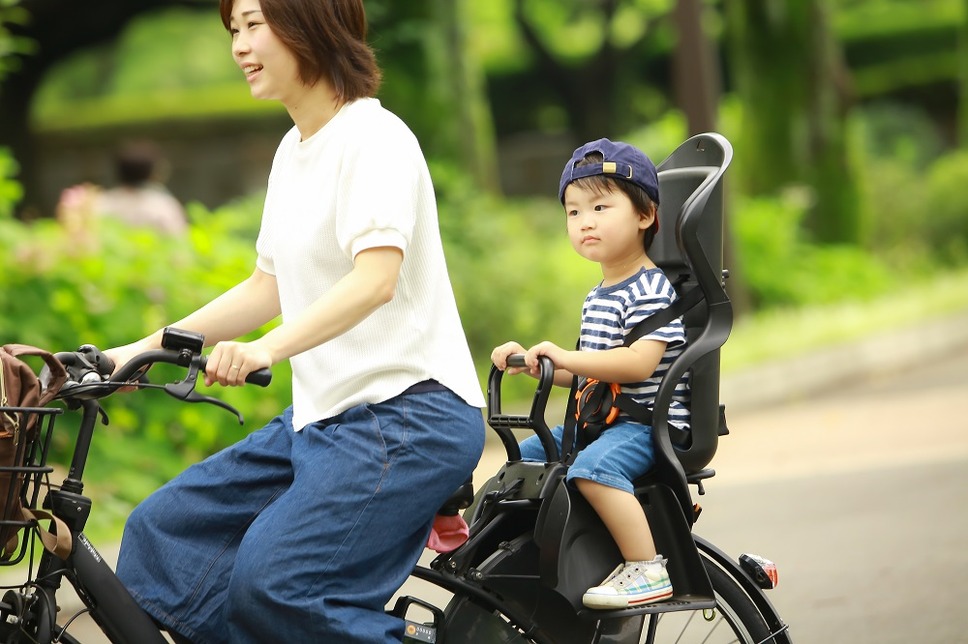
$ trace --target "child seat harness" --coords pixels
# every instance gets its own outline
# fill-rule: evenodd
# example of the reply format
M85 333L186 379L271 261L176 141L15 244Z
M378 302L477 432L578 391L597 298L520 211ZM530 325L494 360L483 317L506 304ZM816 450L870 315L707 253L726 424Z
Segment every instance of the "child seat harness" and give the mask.
M629 394L623 393L619 383L604 383L595 379L586 379L575 375L566 413L562 441L563 462L570 463L579 450L598 438L604 430L613 424L622 411L635 421L649 426L653 425L653 410L633 399ZM661 310L639 322L625 338L623 346L629 346L646 335L668 324L684 314L704 298L701 288L696 287L686 292L683 296ZM574 447L567 453L568 446Z

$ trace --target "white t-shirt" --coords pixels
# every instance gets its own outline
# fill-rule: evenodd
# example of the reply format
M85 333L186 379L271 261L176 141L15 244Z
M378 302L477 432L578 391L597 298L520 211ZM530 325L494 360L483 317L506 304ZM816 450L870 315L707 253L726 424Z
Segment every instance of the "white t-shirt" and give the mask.
M392 246L402 249L404 258L394 298L344 334L292 358L294 426L297 430L315 421L332 417L360 403L378 403L393 397L419 382L432 378L452 390L470 405L482 407L484 402L448 276L439 232L435 197L429 171L417 140L407 126L375 99L365 98L345 105L322 129L303 142L295 126L284 136L274 157L257 247L259 269L276 277L284 321L300 314L353 268L353 257L364 249Z

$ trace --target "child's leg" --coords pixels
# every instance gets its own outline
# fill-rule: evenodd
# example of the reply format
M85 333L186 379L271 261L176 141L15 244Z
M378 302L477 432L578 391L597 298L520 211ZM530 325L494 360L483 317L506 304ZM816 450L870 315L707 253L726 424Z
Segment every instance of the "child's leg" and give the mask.
M620 423L610 428L578 454L568 473L568 480L574 483L605 524L625 560L598 586L589 589L583 596L583 604L589 608L602 609L621 608L663 600L672 596L673 590L664 559L656 553L656 548L644 510L635 497L632 481L651 469L654 462L650 427L634 423Z
M656 549L647 518L640 504L633 494L586 479L576 479L575 483L584 497L595 510L609 531L626 561L651 561L656 555Z

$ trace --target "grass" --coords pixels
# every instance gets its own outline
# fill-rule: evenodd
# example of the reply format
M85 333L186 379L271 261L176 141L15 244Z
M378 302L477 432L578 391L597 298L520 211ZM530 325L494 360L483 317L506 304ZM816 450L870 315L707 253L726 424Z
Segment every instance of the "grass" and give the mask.
M760 363L802 355L812 350L858 340L871 335L899 330L929 320L968 311L968 268L954 272L938 275L923 283L913 283L880 298L869 301L855 301L798 309L763 311L737 321L722 353L722 370L727 373Z

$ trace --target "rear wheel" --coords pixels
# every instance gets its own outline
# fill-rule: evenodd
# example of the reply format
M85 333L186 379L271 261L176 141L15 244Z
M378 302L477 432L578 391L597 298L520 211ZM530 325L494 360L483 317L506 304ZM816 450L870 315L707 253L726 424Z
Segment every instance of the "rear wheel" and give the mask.
M640 639L640 644L660 644L675 642L684 644L701 642L707 644L728 643L755 644L769 640L771 632L756 606L736 580L704 555L703 562L712 585L717 607L708 610L661 613L650 616L647 620Z
M716 602L715 609L665 612L633 618L640 626L627 622L610 634L603 633L611 629L603 628L597 632L593 622L586 621L569 630L570 642L586 642L590 644L723 644L731 643L754 644L772 641L770 629L754 603L735 579L703 554L703 561L713 589ZM529 637L523 632L529 625L516 625L498 610L459 596L453 596L444 612L446 616L436 639L438 644L450 644L472 642L485 642L496 644L528 644L557 641L562 635L542 638L540 623Z

